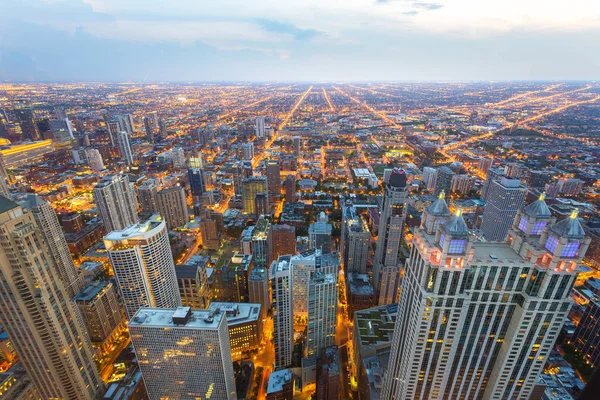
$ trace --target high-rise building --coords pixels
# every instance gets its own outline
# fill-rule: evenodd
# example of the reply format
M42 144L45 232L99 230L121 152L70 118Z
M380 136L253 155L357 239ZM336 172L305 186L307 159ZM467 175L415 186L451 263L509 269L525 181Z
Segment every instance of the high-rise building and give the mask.
M115 330L124 320L119 303L117 290L115 285L109 281L94 281L73 298L80 312L91 341L97 343L103 343Z
M110 145L114 147L118 146L117 138L117 134L119 131L119 125L117 121L106 121L106 127Z
M244 160L252 161L254 157L254 145L253 141L248 143L244 143L242 146L243 152L243 156Z
M521 164L514 162L516 163L511 163L506 166L505 169L505 174L508 178L515 179L520 179L522 174L522 168Z
M49 127L52 134L55 140L60 141L67 141L74 140L72 122L67 118L57 119L49 120Z
M176 147L171 150L171 159L174 167L177 168L181 168L185 167L185 153L182 147Z
M157 200L157 194L160 189L160 185L157 179L147 179L142 185L138 186L136 190L141 209L144 212L150 212L154 213L158 211Z
M209 311L226 313L232 359L236 361L243 359L245 354L251 351L256 350L260 347L263 335L262 332L261 304L254 303L212 302L208 308Z
M242 192L243 210L244 214L248 214L255 215L256 213L255 204L256 206L256 194L261 193L268 194L268 182L266 177L250 177L242 180Z
M182 305L191 307L204 309L208 307L212 298L212 290L209 285L207 269L209 257L196 255L191 257L189 261L182 265L178 265L175 269L179 288Z
M110 232L114 230L121 230L130 225L138 222L137 209L137 204L133 185L126 174L105 176L94 188L94 199L99 212L99 215L104 224L106 232Z
M413 245L405 269L389 365L384 381L382 398L393 400L400 399L435 398L528 399L552 349L571 306L570 293L589 242L575 215L556 223L543 199L529 205L516 214L507 242L490 243L473 240L459 211L452 218L425 211L420 228L414 230ZM434 208L447 208L438 204Z
M134 132L134 125L133 116L130 114L125 114L116 116L119 130L127 133L130 134Z
M103 392L103 384L97 371L89 338L77 310L59 276L58 268L50 255L51 251L32 213L24 213L21 207L4 197L0 197L0 322L8 334L23 366L36 387L39 398L90 400L98 398Z
M484 212L482 218L481 230L485 238L489 241L504 241L518 210L522 208L524 203L527 192L526 188L520 184L520 180L504 177L498 181L492 181L489 188Z
M310 359L314 359L319 357L321 350L334 344L336 326L336 322L338 295L337 282L338 284L338 275L315 271L311 275L308 287L307 335L304 350L304 358Z
M218 310L193 310L189 307L179 307L174 309L148 308L144 307L129 321L129 330L148 395L150 400L160 400L168 398L183 399L218 399L237 400L235 382L226 314Z
M202 244L203 248L212 250L216 250L220 248L221 242L221 235L219 231L217 221L212 219L206 218L202 218L199 222L199 228L201 236Z
M41 234L48 246L49 251L48 255L52 258L53 263L56 267L59 275L69 296L72 297L78 293L83 287L83 281L79 274L75 266L59 221L55 212L51 205L41 197L34 194L29 194L27 206L33 215Z
M34 118L34 111L30 102L26 100L18 100L15 104L14 109L14 113L20 125L22 133L24 138L34 141L41 139L40 133Z
M309 284L311 277L314 272L319 272L323 274L331 274L337 277L339 270L339 257L337 253L324 254L318 249L312 249L299 254L294 255L290 259L292 273L294 312L294 316L300 318L307 318L309 303Z
M269 272L269 280L271 281L274 334L275 360L275 369L278 370L284 369L292 364L292 360L294 340L294 304L292 290L292 267L290 263L291 256L282 256L271 264Z
M486 180L482 188L482 193L481 198L483 201L487 201L489 189L493 181L498 180L505 176L504 169L498 168L489 168L486 174Z
M191 168L188 171L188 181L190 186L191 192L194 197L199 197L203 195L206 191L206 187L204 181L203 172L201 169Z
M362 274L366 274L371 235L368 227L365 221L357 214L355 206L343 207L341 234L340 243L340 251L344 269L346 273L354 272Z
M203 167L203 160L202 153L197 151L196 155L191 155L188 160L188 167L191 168L202 169Z
M292 174L288 174L290 175L287 175L284 183L285 187L285 198L286 202L296 202L296 183L295 178Z
M129 134L124 131L119 131L117 134L117 141L120 152L123 160L127 165L131 166L134 162L133 155L129 139L130 139Z
M265 139L265 118L264 116L260 116L256 118L256 125L255 129L256 133L256 138L259 139Z
M267 215L270 213L269 198L268 194L266 193L257 193L255 197L255 218L258 218L263 215Z
M165 119L161 118L159 118L159 134L160 138L166 138L168 135L168 127L167 122Z
M300 158L302 149L302 138L298 136L294 136L296 137L293 137L293 143L294 155L297 157L295 158Z
M400 261L400 253L404 223L406 215L406 203L408 198L407 179L405 171L400 169L394 169L385 188L379 226L373 273L373 286L379 297L380 305L396 302L397 288L401 268Z
M320 212L316 221L310 225L308 230L309 236L309 249L319 249L324 254L329 254L332 250L332 225L328 221L328 217L324 212Z
M281 186L281 165L279 160L268 160L266 164L266 172L268 183L269 195L274 201L278 201L280 196Z
M451 187L451 192L461 194L467 194L472 191L475 183L475 177L470 176L466 174L460 174L452 176Z
M479 159L478 166L478 170L484 173L487 173L488 169L492 167L493 163L493 159L483 157Z
M336 328L337 303L338 301L337 274L325 274L316 271L311 273L310 280L308 286L308 305L306 333L302 363L302 382L304 387L309 384L316 383L318 365L318 361L322 350L334 344Z
M587 303L576 329L573 335L572 340L574 346L583 357L585 361L589 363L594 368L600 367L600 324L598 324L598 318L600 318L600 299L595 291L587 290L580 290L580 295L584 298Z
M143 117L143 119L146 136L149 142L152 143L154 142L154 139L156 128L154 124L154 120L155 119L148 115Z
M171 308L181 306L181 301L176 276L174 263L165 222L155 217L143 223L131 225L122 230L114 231L105 236L104 242L113 271L117 280L128 318L132 318L140 307L150 307Z
M431 191L434 190L436 183L437 174L437 170L436 168L428 167L424 167L423 170L422 176L423 182L426 188Z
M281 225L271 225L271 235L273 247L272 256L274 260L283 255L296 255L296 240L295 227L287 224Z
M105 167L102 157L98 149L86 149L85 151L89 166L93 172L97 174L106 168Z
M273 248L271 226L270 221L263 216L260 216L254 228L252 236L252 252L254 260L254 264L255 268L268 268L273 260Z
M162 218L166 221L167 229L171 229L185 225L189 220L189 216L185 193L183 188L178 186L175 186L158 191L156 198L158 210Z
M450 193L451 191L452 180L455 173L447 166L441 166L437 170L433 195L437 196L443 191L446 193Z
M248 279L249 303L257 303L261 304L261 318L265 319L269 310L271 309L271 299L268 268L258 268L254 267L250 273Z

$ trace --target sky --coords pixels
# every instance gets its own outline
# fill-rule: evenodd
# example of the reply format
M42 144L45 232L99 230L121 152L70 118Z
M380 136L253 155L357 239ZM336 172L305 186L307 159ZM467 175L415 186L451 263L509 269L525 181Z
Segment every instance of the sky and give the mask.
M310 81L315 82L356 81L586 80L600 79L600 0L227 0L0 0L0 81L48 82L77 81L125 81L146 82L169 81Z

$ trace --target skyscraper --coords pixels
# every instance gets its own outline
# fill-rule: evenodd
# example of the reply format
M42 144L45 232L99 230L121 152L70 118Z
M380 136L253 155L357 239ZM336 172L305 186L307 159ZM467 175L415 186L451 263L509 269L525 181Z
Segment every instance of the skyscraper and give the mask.
M54 210L49 203L39 196L34 194L29 194L27 206L32 213L40 231L48 246L50 256L67 291L70 298L76 295L83 287L83 281L79 275L72 258L59 221Z
M285 198L286 202L295 202L296 200L296 182L294 176L290 174L286 176L284 184L285 186Z
M279 200L281 188L281 165L279 160L268 160L266 164L266 173L268 181L269 196L275 202Z
M252 252L254 259L254 264L255 268L268 268L273 260L273 249L271 229L271 222L262 215L258 220L253 232L252 239Z
M242 192L243 210L244 214L250 214L255 215L256 213L255 205L256 195L260 193L268 194L268 182L266 177L250 177L242 180Z
M451 191L452 180L455 173L447 166L441 166L437 170L433 195L437 196L443 191L446 193L450 193Z
M94 399L103 392L103 384L96 369L89 338L65 287L59 278L60 274L43 235L32 214L26 213L15 203L0 196L0 322L7 332L28 375L35 384L39 397L46 399Z
M329 254L332 250L332 236L331 238L332 230L332 225L328 221L328 217L324 212L320 212L317 218L317 221L311 224L308 231L309 235L309 249L319 249L324 254Z
M189 168L188 171L188 180L193 197L200 197L205 193L206 189L203 176L203 170L195 168Z
M137 209L137 205L133 185L129 180L127 174L105 176L94 188L94 199L99 212L100 217L104 223L107 233L116 230L121 230L130 225L138 222Z
M129 134L124 131L119 131L117 134L117 141L121 156L124 162L129 166L133 165L134 160L133 159L133 155L129 139Z
M181 306L181 301L175 271L175 267L167 233L166 222L153 218L143 223L131 225L121 230L114 231L105 236L104 241L115 276L117 280L128 318L132 318L140 307L148 307L171 308Z
M301 154L302 146L302 138L298 136L294 136L296 137L293 137L293 143L294 155L297 157L295 158L300 158Z
M343 207L340 246L340 251L344 269L346 273L354 272L362 274L366 274L371 235L368 227L365 221L357 214L355 206Z
M309 284L311 276L315 272L319 272L325 274L331 274L337 277L339 270L339 257L337 253L323 254L320 249L312 249L299 254L294 255L290 259L291 268L292 272L294 312L294 316L305 319L308 313L309 293Z
M490 241L504 241L518 210L522 208L524 203L527 191L525 187L520 184L520 180L504 177L500 180L492 181L489 188L484 212L482 218L481 229L485 238Z
M498 168L494 168L490 167L486 173L486 180L482 188L482 192L481 199L487 202L489 189L493 181L498 180L505 176L504 169Z
M156 198L158 211L163 219L166 221L167 229L171 229L185 225L189 220L189 216L185 193L183 188L179 186L174 186L158 192Z
M446 205L436 201L424 214L420 228L415 230L410 256L406 264L389 365L384 381L382 397L389 400L424 398L528 399L571 307L570 292L578 272L578 267L590 242L575 215L557 223L542 198L516 214L507 242L489 243L473 240L459 211L452 217L446 216Z
M41 136L34 118L34 111L32 107L30 102L26 100L18 100L15 104L14 109L14 113L20 125L24 139L25 138L33 141L38 140L42 137Z
M269 279L271 282L272 294L275 358L275 370L283 369L291 365L292 361L294 338L294 307L292 287L292 267L290 263L290 256L282 256L271 264L269 272Z
M244 160L252 161L254 157L254 143L252 142L248 142L250 143L245 143L242 145L243 153Z
M265 118L264 116L260 116L256 118L256 125L255 129L256 133L256 138L259 139L265 139Z
M304 358L311 359L316 359L323 348L333 345L335 337L338 294L338 287L337 289L338 278L337 274L327 274L317 271L311 274L310 280L308 286L308 303L306 344L304 350Z
M109 281L94 281L80 292L74 299L80 311L88 333L92 341L98 343L103 343L124 320L118 298L117 290L114 284Z
M255 266L252 270L248 278L248 285L249 299L250 303L257 303L261 304L261 318L265 319L269 310L271 309L271 294L269 282L269 268L258 268Z
M286 255L296 255L296 240L295 227L287 224L281 225L271 225L271 233L273 248L273 259L277 259L279 256Z
M189 307L180 307L173 309L148 308L144 307L139 310L129 323L129 330L148 395L151 400L172 399L218 399L237 400L234 374L226 315L223 311L193 310Z
M93 172L97 174L106 168L105 167L102 157L100 153L97 149L86 149L85 151L90 168Z
M143 120L144 124L144 128L146 133L146 136L149 142L152 143L154 142L154 135L155 129L153 125L153 120L154 119L149 116L144 116Z
M137 195L140 205L142 212L151 212L153 213L158 211L157 200L157 194L160 186L158 180L154 179L148 179L141 185L137 187Z
M119 131L119 125L117 121L105 121L106 125L107 133L109 138L109 142L112 147L118 146L117 138L117 134Z
M373 284L375 291L379 296L380 305L396 302L397 285L401 268L399 260L403 229L406 213L406 202L408 198L406 171L396 168L392 172L388 183L385 188L379 226L373 273Z
M122 115L118 115L116 116L118 125L120 131L123 131L129 134L133 133L134 131L134 125L133 116L130 114L126 114Z

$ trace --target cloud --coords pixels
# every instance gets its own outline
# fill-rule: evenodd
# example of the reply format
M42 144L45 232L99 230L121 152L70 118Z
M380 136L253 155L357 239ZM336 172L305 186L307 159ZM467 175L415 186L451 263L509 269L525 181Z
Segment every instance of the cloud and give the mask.
M417 2L416 2L412 4L413 7L426 11L431 11L438 10L444 7L444 5L439 3L438 3Z
M317 36L323 33L319 31L314 29L302 29L295 26L287 23L282 23L277 21L262 19L257 19L256 21L259 26L268 32L286 34L292 35L296 40L309 40Z

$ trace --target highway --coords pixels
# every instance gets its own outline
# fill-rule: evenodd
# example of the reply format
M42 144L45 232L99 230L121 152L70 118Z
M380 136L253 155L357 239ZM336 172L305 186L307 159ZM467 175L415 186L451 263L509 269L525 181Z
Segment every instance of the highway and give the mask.
M323 95L326 101L327 102L331 112L335 112L335 108L331 102L329 97L325 88L323 88L322 91L323 91Z
M402 130L402 126L400 125L383 113L375 109L364 102L359 100L344 92L337 87L333 86L333 88L341 94L347 97L354 102L362 106L369 111L391 125L400 130Z

